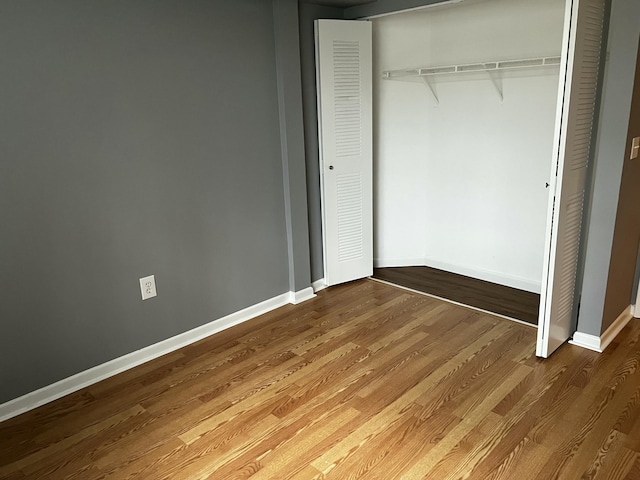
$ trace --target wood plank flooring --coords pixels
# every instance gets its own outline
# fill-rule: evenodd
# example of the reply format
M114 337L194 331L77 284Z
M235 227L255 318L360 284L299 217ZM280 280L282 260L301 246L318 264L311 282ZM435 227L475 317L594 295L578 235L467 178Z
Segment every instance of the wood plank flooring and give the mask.
M374 278L463 304L523 321L537 326L540 295L533 293L425 266L406 267L378 268L374 269Z
M287 306L111 378L45 406L0 424L0 478L5 479L355 479L640 479L640 327L637 321L629 325L603 355L566 344L545 362L534 357L536 329L369 280L322 290L316 298L297 306Z

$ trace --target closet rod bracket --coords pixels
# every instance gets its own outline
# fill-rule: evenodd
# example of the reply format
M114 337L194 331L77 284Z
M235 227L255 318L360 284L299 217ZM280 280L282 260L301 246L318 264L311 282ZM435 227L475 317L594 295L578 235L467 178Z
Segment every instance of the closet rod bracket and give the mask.
M496 71L492 70L486 70L487 73L491 82L495 88L499 98L500 103L504 103L504 95L503 90L502 79Z
M438 96L433 83L430 78L431 77L423 76L421 77L424 83L430 91L434 99L436 105L440 104Z

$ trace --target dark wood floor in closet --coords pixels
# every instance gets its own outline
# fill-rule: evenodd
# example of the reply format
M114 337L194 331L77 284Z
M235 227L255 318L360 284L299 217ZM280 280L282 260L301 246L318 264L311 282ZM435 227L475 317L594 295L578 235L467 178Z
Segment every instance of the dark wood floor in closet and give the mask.
M422 266L380 268L374 269L373 278L385 281L432 295L520 320L537 326L540 295L449 272Z

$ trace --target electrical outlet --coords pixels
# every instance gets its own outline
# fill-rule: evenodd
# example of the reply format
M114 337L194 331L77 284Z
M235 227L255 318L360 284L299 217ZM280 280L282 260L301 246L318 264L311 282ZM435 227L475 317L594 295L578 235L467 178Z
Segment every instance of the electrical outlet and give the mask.
M156 284L155 281L155 275L144 277L139 279L142 297L142 300L144 300L157 296Z

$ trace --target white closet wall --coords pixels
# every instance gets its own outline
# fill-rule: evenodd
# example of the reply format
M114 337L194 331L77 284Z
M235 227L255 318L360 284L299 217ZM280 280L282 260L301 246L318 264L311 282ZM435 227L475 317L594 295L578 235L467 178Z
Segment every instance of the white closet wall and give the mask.
M383 70L553 56L560 55L565 0L467 0L461 4L394 15L374 20L374 88L375 266L427 265L539 293L542 271L548 193L545 186L550 174L559 68L555 67L507 72L499 82L505 99L501 102L496 88L486 73L470 73L434 78L439 104L420 78L413 82L381 79Z

